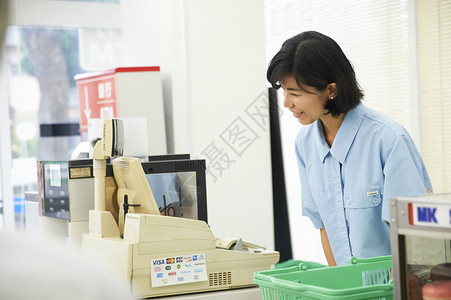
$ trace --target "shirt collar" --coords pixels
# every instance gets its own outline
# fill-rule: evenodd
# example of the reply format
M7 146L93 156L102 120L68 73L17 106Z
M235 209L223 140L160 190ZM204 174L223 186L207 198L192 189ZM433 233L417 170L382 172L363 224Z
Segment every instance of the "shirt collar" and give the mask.
M317 121L317 144L318 152L321 158L323 163L328 153L330 152L332 156L338 160L342 164L343 164L352 143L363 120L364 114L364 106L361 102L357 107L347 112L347 113L340 127L333 143L332 147L330 148L326 141L324 136L323 125L322 121L319 118Z
M323 163L330 150L330 148L325 139L323 125L323 124L320 118L316 122L316 139L317 149L320 157Z

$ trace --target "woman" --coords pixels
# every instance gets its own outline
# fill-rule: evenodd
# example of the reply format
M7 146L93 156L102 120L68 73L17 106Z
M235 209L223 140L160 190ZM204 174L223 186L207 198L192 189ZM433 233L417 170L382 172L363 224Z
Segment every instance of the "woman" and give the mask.
M282 87L284 91L284 106L288 108L303 126L296 139L295 144L302 189L302 213L311 219L314 226L319 229L325 256L330 266L348 264L350 257L364 258L391 254L390 247L390 218L389 199L393 197L418 195L433 189L423 162L417 149L408 133L402 126L381 113L368 108L361 102L363 94L356 80L353 67L337 43L330 38L317 32L310 31L301 33L287 40L271 61L267 73L268 80L275 89Z

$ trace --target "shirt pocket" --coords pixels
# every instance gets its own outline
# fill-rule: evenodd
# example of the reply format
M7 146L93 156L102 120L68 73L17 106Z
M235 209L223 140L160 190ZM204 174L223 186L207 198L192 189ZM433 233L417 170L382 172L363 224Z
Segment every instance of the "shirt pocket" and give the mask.
M345 193L344 202L344 208L355 209L371 208L376 207L380 204L382 199L381 194L379 190L374 189L372 190L357 192L354 191Z

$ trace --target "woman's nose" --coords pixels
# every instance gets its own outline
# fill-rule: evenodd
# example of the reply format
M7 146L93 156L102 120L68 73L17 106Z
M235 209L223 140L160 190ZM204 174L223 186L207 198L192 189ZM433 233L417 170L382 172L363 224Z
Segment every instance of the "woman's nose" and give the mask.
M292 101L291 101L289 96L288 95L284 95L284 107L289 108L291 108L293 105Z

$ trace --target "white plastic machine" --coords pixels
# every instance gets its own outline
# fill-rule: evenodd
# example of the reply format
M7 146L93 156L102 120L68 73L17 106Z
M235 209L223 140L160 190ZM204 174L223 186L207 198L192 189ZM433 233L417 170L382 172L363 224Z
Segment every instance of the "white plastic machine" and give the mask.
M94 148L94 172L96 193L95 210L89 211L89 233L82 236L82 251L104 261L118 272L130 286L133 296L138 297L152 297L248 287L253 286L253 272L270 269L279 259L279 253L239 239L217 239L204 221L166 216L161 216L138 158L120 157L113 160L113 173L118 186L117 204L120 212L117 221L110 212L105 210L105 160L114 153L121 154L119 143L121 138L120 120L104 120L104 137Z

